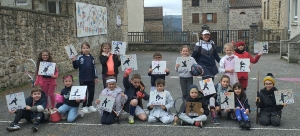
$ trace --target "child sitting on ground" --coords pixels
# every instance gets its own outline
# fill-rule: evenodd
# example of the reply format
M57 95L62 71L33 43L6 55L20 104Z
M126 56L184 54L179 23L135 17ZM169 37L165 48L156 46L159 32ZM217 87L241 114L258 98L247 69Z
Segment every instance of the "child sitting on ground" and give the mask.
M251 126L249 118L250 109L250 105L248 103L248 99L245 92L244 91L241 84L239 83L235 83L233 86L234 93L235 99L235 115L237 120L238 120L240 129L241 128L244 128L249 129Z

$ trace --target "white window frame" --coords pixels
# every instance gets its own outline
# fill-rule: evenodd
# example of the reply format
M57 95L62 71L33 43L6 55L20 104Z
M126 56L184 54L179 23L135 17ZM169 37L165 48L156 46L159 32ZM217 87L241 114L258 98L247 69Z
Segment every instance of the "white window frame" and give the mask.
M47 0L46 7L47 5L47 10L49 13L49 7L48 2L57 2L55 3L56 5L56 14L60 14L60 10L59 3L61 0Z
M28 5L27 1L28 3L28 0L16 0L15 2L17 3L14 3L18 6L23 6Z
M206 16L206 21L209 22L213 22L213 13L207 13ZM211 16L211 20L208 20L210 19L208 18L210 14Z
M297 14L298 10L298 0L294 0L294 4L293 2L294 6L294 10L293 8L294 14L294 21L292 22L298 22L298 12Z

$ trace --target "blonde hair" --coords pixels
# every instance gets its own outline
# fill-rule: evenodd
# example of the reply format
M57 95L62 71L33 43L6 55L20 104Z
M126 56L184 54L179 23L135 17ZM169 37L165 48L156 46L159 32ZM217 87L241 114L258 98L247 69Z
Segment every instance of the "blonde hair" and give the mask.
M189 49L187 50L190 51L190 49L188 45L184 45L180 48L180 52L185 48Z
M232 51L234 51L234 47L233 44L229 43L226 43L224 46L223 50L225 51L223 52L226 52L226 48L229 48L227 47L232 48Z
M106 46L108 46L111 50L112 46L111 44L107 42L108 43L102 43L100 46L101 50L100 48L100 56L103 52L103 47Z

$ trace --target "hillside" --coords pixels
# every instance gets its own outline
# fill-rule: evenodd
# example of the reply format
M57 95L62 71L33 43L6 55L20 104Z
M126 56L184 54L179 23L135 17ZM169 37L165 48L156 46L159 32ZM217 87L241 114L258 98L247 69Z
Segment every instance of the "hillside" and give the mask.
M165 15L163 18L164 27L164 31L182 31L182 16L180 15Z

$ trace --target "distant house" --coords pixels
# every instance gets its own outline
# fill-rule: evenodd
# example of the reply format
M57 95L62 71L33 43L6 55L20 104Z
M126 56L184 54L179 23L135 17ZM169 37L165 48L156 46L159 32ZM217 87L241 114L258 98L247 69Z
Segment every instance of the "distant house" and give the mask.
M163 7L144 7L144 32L150 32L148 31L155 32L162 32L163 30Z
M289 26L290 36L290 38L292 38L298 35L299 39L300 37L300 0L289 0L290 9L288 10L290 11L289 15L289 19L288 21L290 22L288 26Z

